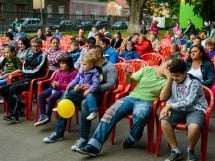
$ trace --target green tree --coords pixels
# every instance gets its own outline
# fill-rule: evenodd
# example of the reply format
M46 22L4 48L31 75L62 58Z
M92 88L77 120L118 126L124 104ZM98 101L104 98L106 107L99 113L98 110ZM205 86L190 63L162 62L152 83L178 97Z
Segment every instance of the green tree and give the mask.
M213 0L186 0L185 2L190 4L193 5L194 5L193 12L197 15L201 16L204 19L202 20L209 21L214 21L215 19L215 9L214 11L215 5L215 1Z

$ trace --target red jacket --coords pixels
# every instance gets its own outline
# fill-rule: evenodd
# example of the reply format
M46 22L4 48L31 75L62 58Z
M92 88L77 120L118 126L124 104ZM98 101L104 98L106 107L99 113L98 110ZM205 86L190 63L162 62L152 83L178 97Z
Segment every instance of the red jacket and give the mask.
M151 44L150 40L146 40L148 39L144 40L143 41L143 42L139 44L139 43L135 45L136 51L141 55L145 53L152 52L153 52L152 44Z

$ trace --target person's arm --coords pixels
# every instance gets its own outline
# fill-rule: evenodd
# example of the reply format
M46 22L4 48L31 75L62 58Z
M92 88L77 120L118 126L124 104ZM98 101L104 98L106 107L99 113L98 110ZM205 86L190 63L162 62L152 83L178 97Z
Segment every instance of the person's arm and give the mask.
M109 62L113 63L113 64L117 63L118 59L118 55L114 49L111 51L110 49L111 53L109 55L109 59L108 57Z
M105 83L99 85L98 90L99 91L103 92L105 91L112 90L115 86L117 79L117 74L115 66L113 64L109 63L108 65L107 63L107 69L105 74L103 70L103 74L107 75L103 77L105 77L106 78Z
M167 81L165 85L162 89L159 97L161 101L166 100L171 96L172 82L171 74L170 73L168 69L164 69L163 72L164 76L165 75L167 79Z
M96 91L98 87L100 82L99 77L99 73L97 72L95 73L94 74L92 78L92 80L93 84L89 87L91 88L89 88L90 92L95 92ZM96 68L96 70L97 70L97 69Z
M206 73L206 78L204 80L203 79L201 83L206 86L211 86L213 84L214 80L214 67L212 63L209 63Z

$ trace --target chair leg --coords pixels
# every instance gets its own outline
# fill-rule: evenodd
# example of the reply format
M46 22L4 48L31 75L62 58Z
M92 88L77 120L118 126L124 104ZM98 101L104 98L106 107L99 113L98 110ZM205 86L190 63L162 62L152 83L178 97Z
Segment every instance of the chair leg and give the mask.
M71 132L71 125L72 117L70 118L68 118L67 121L66 131Z
M208 130L203 129L202 131L201 138L201 153L202 161L207 161L207 149L208 135Z
M160 156L159 155L160 147L162 136L162 131L160 123L157 128L157 138L155 152L156 157Z
M154 138L153 140L154 136L153 138L154 134L154 119L153 118L155 117L150 117L152 118L149 118L147 126L147 130L148 140L148 152L153 153L153 142Z
M3 110L4 114L8 115L8 103L4 98L4 100L3 107L4 105Z

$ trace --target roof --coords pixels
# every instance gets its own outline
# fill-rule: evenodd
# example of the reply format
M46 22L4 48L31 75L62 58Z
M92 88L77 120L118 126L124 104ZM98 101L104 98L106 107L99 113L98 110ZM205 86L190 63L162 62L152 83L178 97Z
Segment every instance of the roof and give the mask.
M116 0L114 1L122 7L122 8L127 9L129 8L128 4L126 0Z

